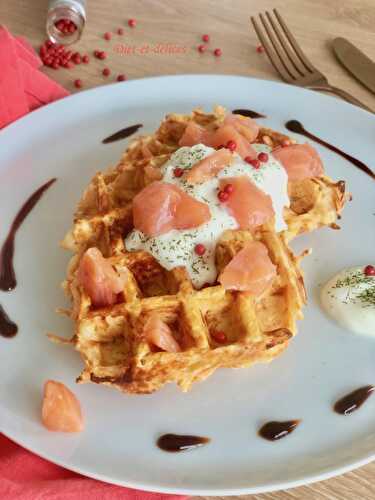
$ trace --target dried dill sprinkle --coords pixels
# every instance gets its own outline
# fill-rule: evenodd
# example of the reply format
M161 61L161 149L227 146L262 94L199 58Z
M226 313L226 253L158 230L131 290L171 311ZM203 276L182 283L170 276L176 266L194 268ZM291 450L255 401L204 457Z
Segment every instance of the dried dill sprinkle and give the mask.
M357 295L357 298L362 302L365 307L375 306L375 284L374 286L361 292L361 293Z
M196 262L195 262L191 264L191 267L193 271L195 274L199 274L199 268L198 270L196 266L199 264Z
M369 284L375 286L375 282L374 278L370 276L366 276L362 271L356 271L351 273L343 279L339 279L333 287L333 288L337 288L357 286L363 284Z
M346 287L349 288L345 299L342 303L349 303L347 302L357 303L357 301L360 301L364 307L368 307L375 306L375 277L365 275L362 270L359 271L354 271L344 278L337 280L335 284L332 288L337 289ZM360 287L363 285L371 285L363 290L356 291L352 289L355 287Z
M172 154L171 160L174 162L178 162L181 167L188 168L202 159L208 154L204 149L200 148L187 148L179 151L173 155Z

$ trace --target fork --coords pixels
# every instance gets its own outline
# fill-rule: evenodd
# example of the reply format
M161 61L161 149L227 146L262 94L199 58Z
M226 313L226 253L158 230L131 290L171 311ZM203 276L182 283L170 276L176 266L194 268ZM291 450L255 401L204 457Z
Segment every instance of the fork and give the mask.
M281 77L285 82L313 90L324 91L334 94L357 106L374 113L370 108L344 90L330 85L326 77L311 63L302 50L293 35L290 31L277 9L273 9L273 15L267 11L263 14L259 14L260 24L252 15L251 20L259 40L266 52L272 64Z

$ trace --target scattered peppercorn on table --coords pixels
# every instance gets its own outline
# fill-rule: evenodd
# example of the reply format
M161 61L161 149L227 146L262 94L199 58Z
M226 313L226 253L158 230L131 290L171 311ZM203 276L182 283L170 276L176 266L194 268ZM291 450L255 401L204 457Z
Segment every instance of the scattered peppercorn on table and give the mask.
M50 56L51 64L44 71L71 92L119 81L165 74L204 73L236 74L268 79L278 79L250 25L249 16L268 9L278 8L309 58L323 72L330 82L350 92L370 107L375 108L375 97L357 82L337 63L329 46L330 40L338 35L348 38L375 61L375 2L371 0L341 0L264 0L260 2L253 0L222 0L219 5L213 0L192 0L130 1L114 0L88 0L87 21L81 40L66 49L72 55L58 59L45 48L40 52ZM321 499L360 500L375 499L375 463L333 479L288 491L248 496L249 500L314 500ZM25 36L39 50L46 40L45 26L47 1L43 0L17 0L17 2L0 2L0 19L13 33Z

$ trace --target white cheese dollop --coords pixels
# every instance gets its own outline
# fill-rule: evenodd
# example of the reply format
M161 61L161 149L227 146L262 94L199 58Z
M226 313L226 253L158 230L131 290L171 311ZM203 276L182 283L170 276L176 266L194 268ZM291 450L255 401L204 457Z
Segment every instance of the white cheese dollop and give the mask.
M165 234L152 238L135 229L126 237L125 244L128 251L137 250L144 250L153 255L163 267L169 270L179 266L184 266L192 280L193 285L198 289L206 283L212 284L218 278L215 263L215 250L216 244L225 230L238 228L237 222L229 213L225 204L220 202L217 197L220 179L230 177L247 176L260 189L271 197L275 214L275 226L277 231L283 231L286 227L283 215L284 206L289 206L289 199L287 190L288 180L287 173L280 163L272 156L270 148L266 145L251 144L257 152L266 152L269 156L269 160L256 169L241 159L238 154L234 154L234 158L232 163L220 171L218 175L208 181L198 184L190 184L182 177L175 177L173 170L177 167L189 169L202 159L215 152L213 148L200 144L191 147L182 147L175 152L162 168L163 176L162 181L174 184L196 199L205 203L209 206L211 217L210 221L196 228L187 230L173 230ZM206 246L206 253L202 256L198 256L194 251L195 245L200 243Z
M331 318L332 318L340 325L356 333L367 335L372 335L375 339L375 276L366 276L364 273L364 267L352 267L343 270L329 280L322 289L321 294L321 301L323 308Z

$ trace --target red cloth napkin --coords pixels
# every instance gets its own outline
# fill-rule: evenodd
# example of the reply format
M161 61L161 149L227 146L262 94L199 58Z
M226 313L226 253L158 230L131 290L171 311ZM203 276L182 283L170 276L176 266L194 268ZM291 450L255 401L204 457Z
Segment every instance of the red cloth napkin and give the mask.
M5 500L138 500L174 500L187 498L173 495L150 493L108 484L85 477L52 464L20 447L4 436L0 434L0 499Z
M41 60L27 40L22 37L14 37L4 26L0 26L0 129L10 123L42 105L63 97L69 95L68 91L54 81L49 78L38 69L42 66Z

